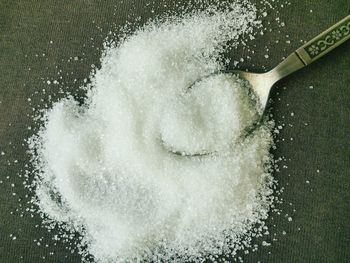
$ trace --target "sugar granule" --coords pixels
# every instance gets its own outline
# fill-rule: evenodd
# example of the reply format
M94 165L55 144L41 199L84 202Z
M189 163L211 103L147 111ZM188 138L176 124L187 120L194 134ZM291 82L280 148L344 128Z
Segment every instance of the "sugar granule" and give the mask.
M36 175L31 187L37 196L32 201L46 217L49 227L55 224L66 230L79 232L82 237L79 249L83 256L89 254L98 262L138 262L142 260L160 262L183 262L187 260L198 262L221 255L235 255L238 250L248 246L252 236L262 235L264 221L267 217L272 198L272 178L268 170L270 159L269 151L272 141L269 125L260 125L248 137L240 138L241 132L255 121L257 109L237 77L224 74L206 78L210 74L226 68L227 60L221 55L229 41L232 48L240 44L239 38L251 34L259 23L256 19L256 10L254 5L233 3L224 10L211 9L150 23L118 43L106 45L100 68L93 76L91 85L87 87L87 98L85 104L81 105L70 97L60 101L45 113L41 130L29 140ZM208 155L187 157L175 154L167 149L167 145L186 151L195 152L204 148L212 152ZM196 81L203 79L190 92L187 88ZM72 239L68 233L64 238Z

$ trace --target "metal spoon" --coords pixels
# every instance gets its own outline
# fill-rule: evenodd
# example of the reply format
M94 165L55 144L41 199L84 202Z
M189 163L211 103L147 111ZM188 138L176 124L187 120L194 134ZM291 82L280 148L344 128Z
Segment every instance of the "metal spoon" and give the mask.
M265 73L257 73L235 70L226 70L220 73L226 73L235 74L248 81L251 87L258 99L261 109L261 114L265 110L267 103L269 94L271 89L276 82L296 71L308 65L317 60L350 38L350 15L349 15L343 19L305 44L291 54L277 66L271 70ZM172 149L169 150L176 154L184 156L197 156L210 154L210 152L204 150L199 153L187 153Z

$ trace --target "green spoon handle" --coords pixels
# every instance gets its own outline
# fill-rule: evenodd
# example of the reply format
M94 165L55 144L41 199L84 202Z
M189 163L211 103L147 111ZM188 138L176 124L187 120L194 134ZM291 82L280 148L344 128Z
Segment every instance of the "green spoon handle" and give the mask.
M290 55L269 73L273 76L274 82L306 66L320 58L329 52L343 43L350 38L350 15L349 15L331 27L308 42L294 52Z
M304 45L295 51L306 66L311 63L320 58L350 38L350 15L349 15L325 31L314 38Z

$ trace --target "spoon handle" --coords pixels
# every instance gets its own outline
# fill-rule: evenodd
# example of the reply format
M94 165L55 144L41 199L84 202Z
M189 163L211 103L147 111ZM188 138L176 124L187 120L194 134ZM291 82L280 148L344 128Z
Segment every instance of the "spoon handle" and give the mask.
M297 48L296 52L304 63L307 65L315 61L329 52L350 38L350 15L349 15L325 31L314 38L298 49Z
M311 63L315 61L343 43L350 38L350 15L349 15L334 25L311 40L298 49L289 56L275 68L271 72L275 76L275 80L278 80Z

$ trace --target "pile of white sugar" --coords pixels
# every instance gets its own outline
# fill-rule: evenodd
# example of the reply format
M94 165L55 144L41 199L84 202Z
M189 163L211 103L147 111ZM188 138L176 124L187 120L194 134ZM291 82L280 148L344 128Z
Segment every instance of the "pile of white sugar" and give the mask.
M72 98L67 98L57 103L45 113L43 126L38 134L30 139L30 143L36 175L31 187L36 195L34 202L48 221L64 229L79 232L82 237L79 248L82 255L92 255L96 262L138 262L142 260L158 262L175 262L213 260L220 255L234 255L237 250L249 245L252 236L260 236L271 202L272 178L268 170L270 162L269 150L272 140L268 125L258 126L250 136L242 136L244 130L255 122L258 115L257 106L243 82L234 75L221 74L203 78L211 73L224 69L228 62L221 54L229 41L231 48L240 44L240 38L249 38L257 25L255 7L249 4L232 4L223 10L212 9L150 23L118 43L107 47L101 62L102 66L94 75L91 86L87 87L87 99L85 105L80 105ZM187 154L203 153L207 154L192 156Z

